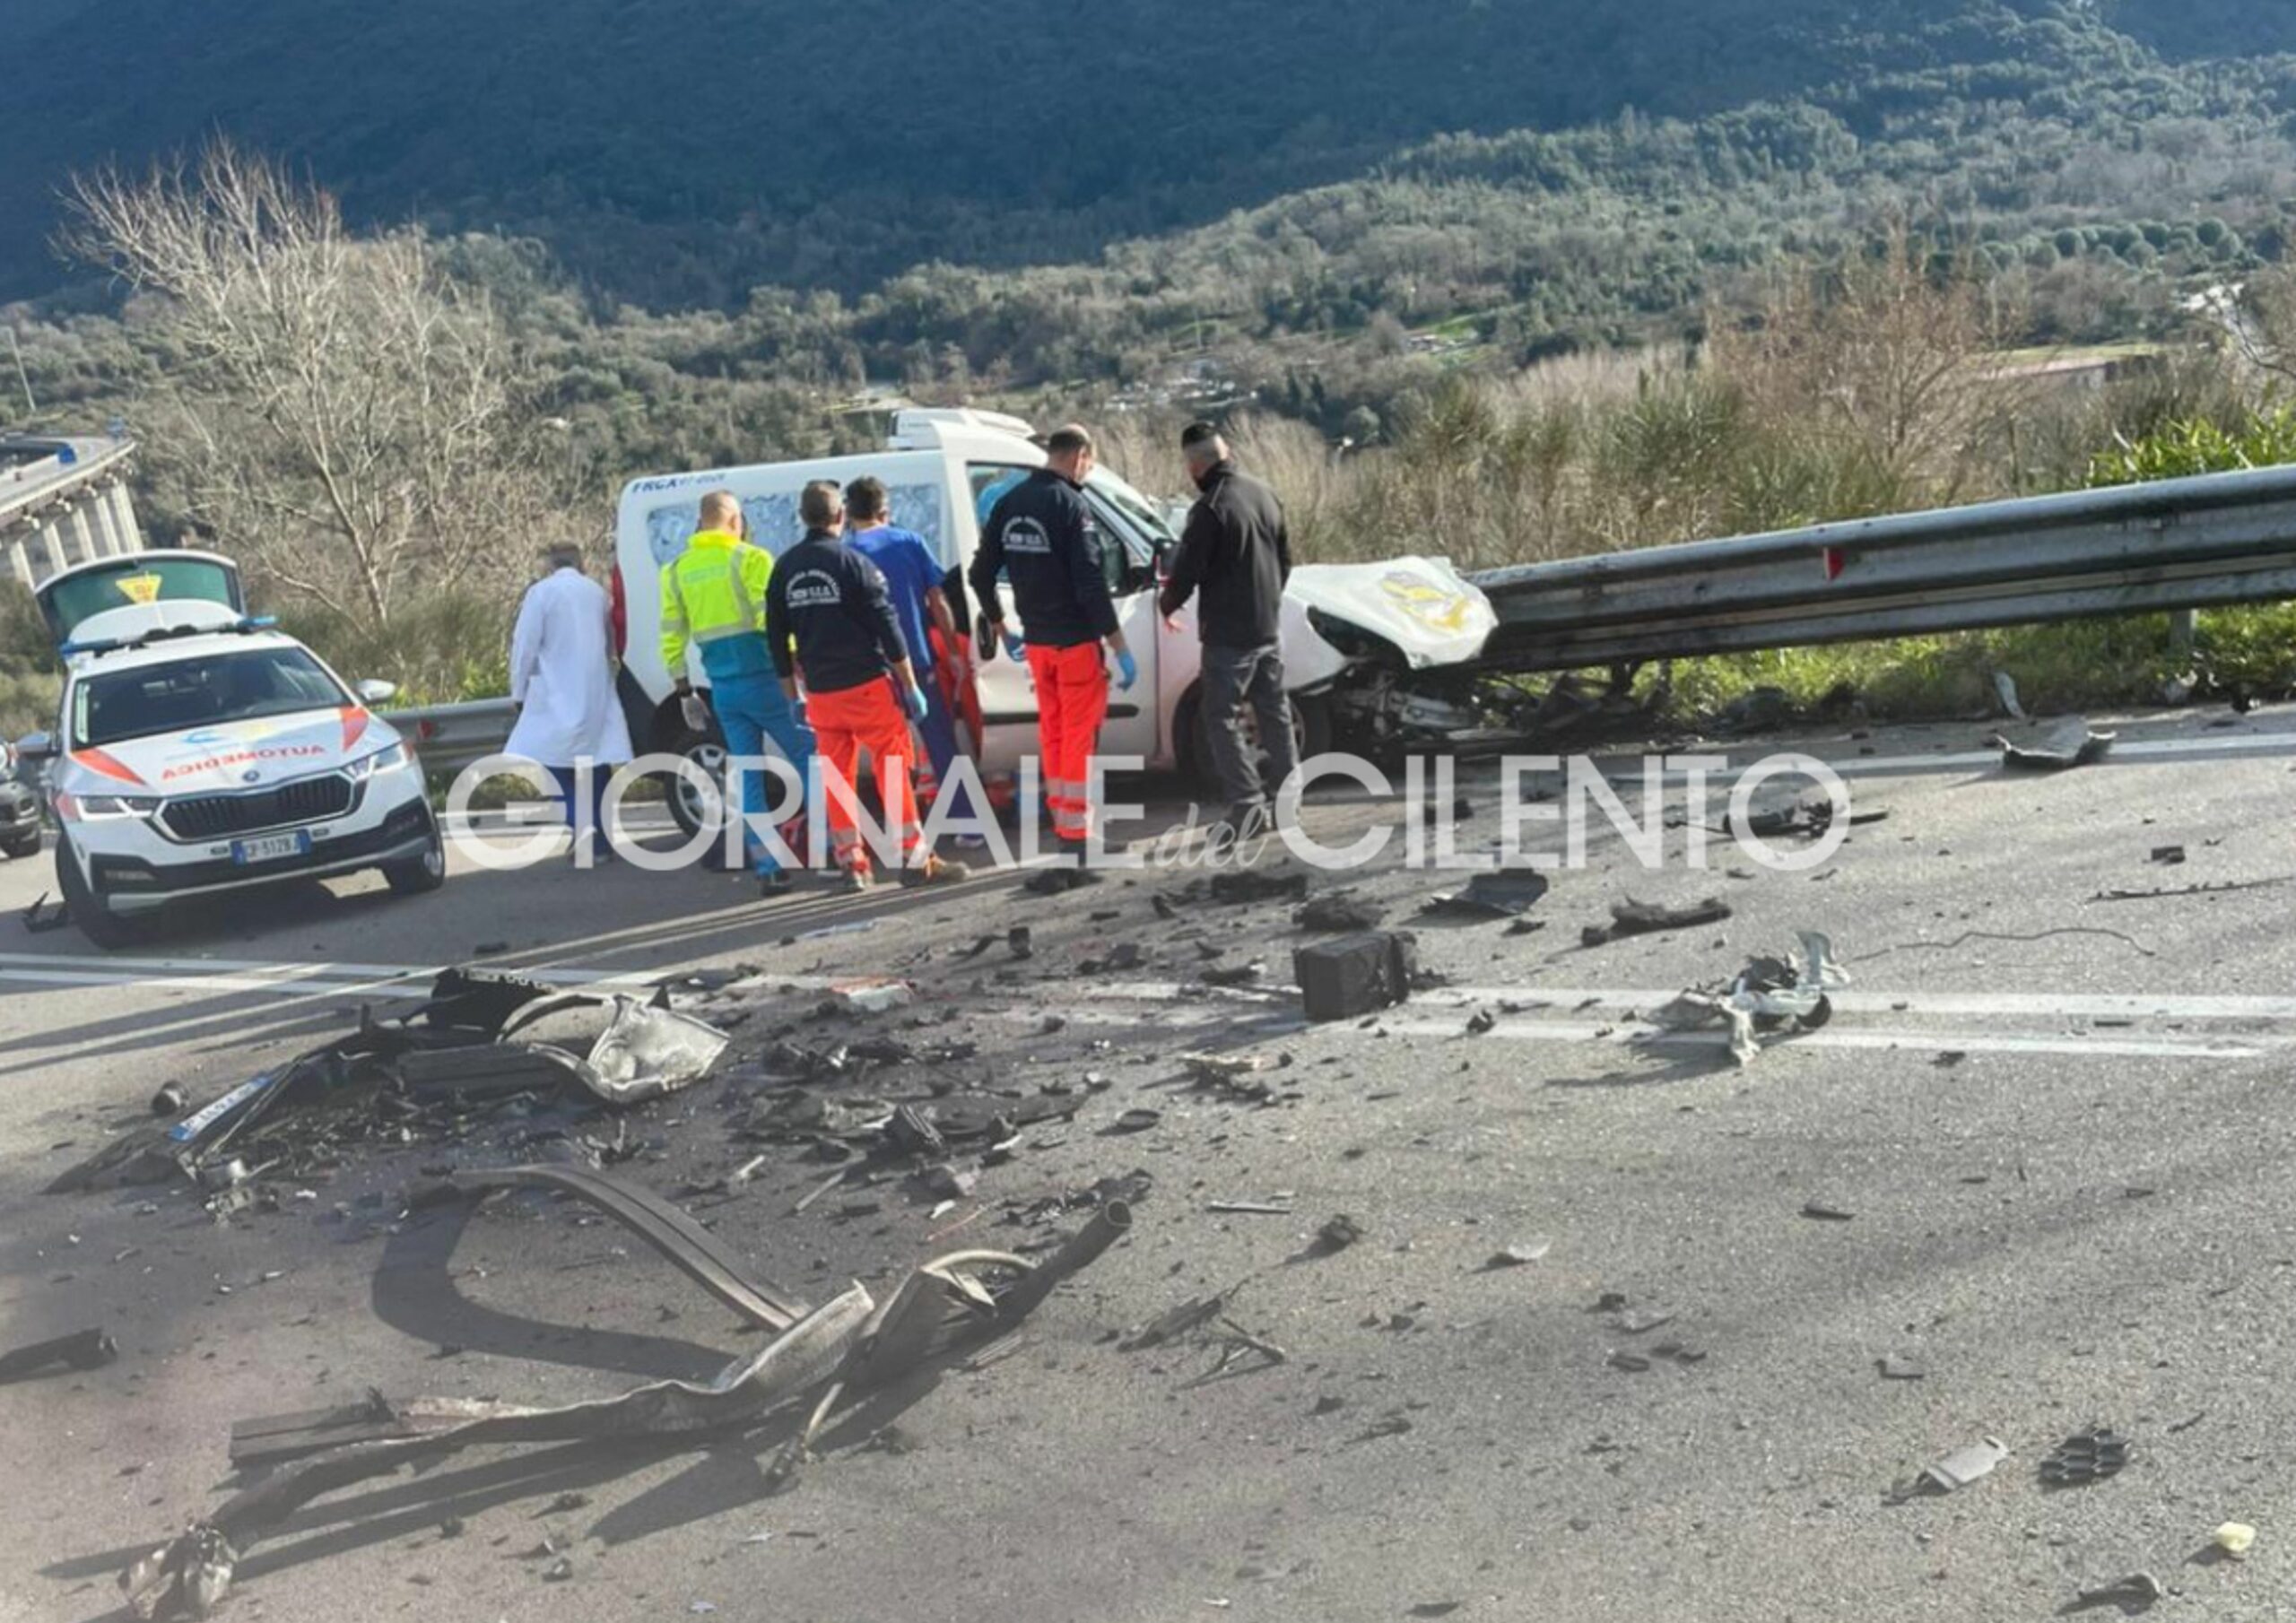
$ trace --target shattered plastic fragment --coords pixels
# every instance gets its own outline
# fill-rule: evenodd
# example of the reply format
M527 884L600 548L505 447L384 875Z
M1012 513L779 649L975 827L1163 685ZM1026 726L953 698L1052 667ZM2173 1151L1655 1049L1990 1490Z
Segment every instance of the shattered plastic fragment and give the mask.
M2089 765L2104 759L2116 741L2118 734L2092 731L2084 719L2075 717L2058 725L2037 745L2021 746L1998 734L1993 741L2002 749L2005 770L2054 771Z
M2236 1558L2245 1558L2257 1541L2257 1530L2249 1524L2228 1522L2216 1528L2212 1537L2213 1544L2227 1555Z
M1942 1491L1951 1492L1976 1481L1991 1473L2010 1451L1999 1439L1989 1436L1960 1449L1930 1465L1922 1473L1923 1480Z

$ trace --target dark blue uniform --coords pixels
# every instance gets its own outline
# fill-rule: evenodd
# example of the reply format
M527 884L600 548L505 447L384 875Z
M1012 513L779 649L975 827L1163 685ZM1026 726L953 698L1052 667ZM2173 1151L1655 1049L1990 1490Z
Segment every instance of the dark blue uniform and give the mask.
M978 603L996 604L996 580L1001 568L1010 582L1024 640L1033 646L1065 648L1115 635L1119 625L1103 565L1101 546L1117 544L1100 535L1080 489L1050 469L1039 469L998 500L990 514L967 577Z

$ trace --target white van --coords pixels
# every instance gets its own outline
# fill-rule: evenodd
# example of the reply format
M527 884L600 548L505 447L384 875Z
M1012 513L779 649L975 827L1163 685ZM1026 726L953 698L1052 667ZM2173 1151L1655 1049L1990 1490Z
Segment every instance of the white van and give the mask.
M796 502L807 482L876 476L890 491L892 523L921 536L950 573L952 588L973 556L987 494L1045 462L1028 423L1009 416L970 410L910 409L898 413L887 449L874 454L643 477L624 486L619 507L614 603L624 641L622 697L638 749L691 756L715 779L722 765L722 742L691 733L672 694L679 673L708 688L698 664L683 674L665 669L659 653L659 574L695 532L701 493L727 489L742 502L752 539L777 555L802 537ZM1298 568L1287 592L1283 629L1287 680L1303 745L1320 751L1353 687L1343 679L1374 665L1406 673L1457 665L1476 655L1496 620L1483 595L1439 560L1400 559L1385 564ZM1100 752L1143 757L1152 769L1195 768L1203 759L1196 690L1200 656L1193 603L1168 627L1155 611L1159 568L1176 542L1158 506L1103 467L1088 480L1085 498L1103 534L1118 617L1141 670L1132 691L1112 693ZM1036 703L1028 670L999 654L977 667L984 732L978 761L984 777L1012 770L1036 748ZM688 831L717 818L715 804L683 787L670 803ZM1004 618L1017 625L1007 593Z

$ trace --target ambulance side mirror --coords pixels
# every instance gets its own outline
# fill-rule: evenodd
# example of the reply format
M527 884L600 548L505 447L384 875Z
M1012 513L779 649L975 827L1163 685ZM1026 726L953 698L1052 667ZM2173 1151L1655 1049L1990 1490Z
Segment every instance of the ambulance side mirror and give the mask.
M385 704L396 697L398 691L396 684L387 681L370 679L354 683L354 692L362 703L371 707Z

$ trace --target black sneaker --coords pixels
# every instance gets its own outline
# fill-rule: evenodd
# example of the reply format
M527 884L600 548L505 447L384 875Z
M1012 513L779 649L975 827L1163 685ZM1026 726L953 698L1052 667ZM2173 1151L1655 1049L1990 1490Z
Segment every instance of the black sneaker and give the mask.
M755 882L760 899L772 899L791 894L795 888L795 876L786 870L778 870L759 874Z

